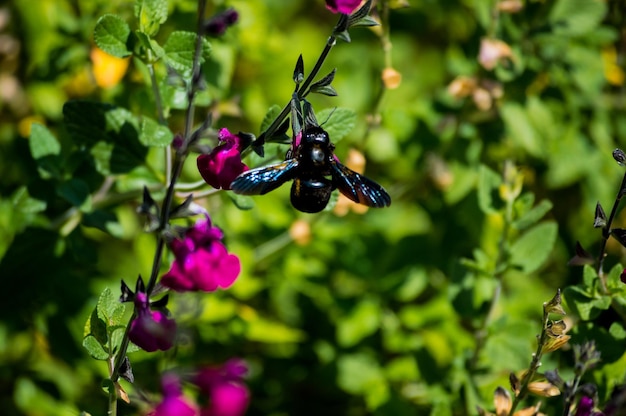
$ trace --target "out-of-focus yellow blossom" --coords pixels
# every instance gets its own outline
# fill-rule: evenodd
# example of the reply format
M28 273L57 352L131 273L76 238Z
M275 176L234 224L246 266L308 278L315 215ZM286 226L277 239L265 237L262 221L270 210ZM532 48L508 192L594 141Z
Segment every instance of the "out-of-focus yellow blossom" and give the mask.
M402 74L393 68L388 67L383 70L381 75L385 88L390 89L395 89L399 87L401 83L402 79Z
M118 84L125 74L129 66L130 58L118 58L108 54L97 47L94 46L91 51L90 56L93 66L93 74L97 85L102 88L110 88Z
M624 84L625 74L623 70L618 66L617 61L617 53L615 48L613 46L603 49L601 54L603 63L604 75L608 82L613 85L620 86Z
M507 13L516 13L520 11L523 7L523 2L520 0L502 0L497 4L497 8L500 12Z
M20 120L18 124L18 130L19 134L23 137L28 137L30 136L32 124L35 123L45 124L44 119L40 116L34 115L30 115Z
M289 229L289 234L293 241L300 246L304 246L310 243L311 239L311 227L309 223L303 220L295 220L291 225Z

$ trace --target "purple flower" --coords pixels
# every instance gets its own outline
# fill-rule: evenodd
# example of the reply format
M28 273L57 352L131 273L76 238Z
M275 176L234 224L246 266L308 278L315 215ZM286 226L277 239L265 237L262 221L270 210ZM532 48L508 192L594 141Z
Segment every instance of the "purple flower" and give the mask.
M207 35L216 37L224 34L228 27L232 25L237 22L238 18L238 13L234 9L230 8L212 17L205 22L204 27L205 32Z
M350 14L357 9L361 2L361 0L326 0L326 8L330 10L331 12L335 13Z
M149 413L149 416L198 416L199 412L196 406L188 402L184 397L182 393L178 377L172 374L165 374L162 379L163 400L157 405L153 411Z
M221 366L202 369L195 377L195 384L199 387L202 392L210 397L210 401L207 407L202 409L201 416L239 416L244 414L248 406L250 399L250 394L248 388L243 382L243 377L247 372L247 366L241 359L232 359Z
M228 253L226 248L221 242L223 235L220 229L212 226L209 218L199 221L196 225L187 231L185 236L182 240L176 239L171 242L170 247L176 257L170 269L161 279L161 283L165 286L177 291L214 291L220 288L225 289L231 286L239 275L241 267L238 257Z
M169 350L173 345L177 328L176 323L173 319L169 319L163 311L154 311L150 309L147 293L139 292L135 295L135 303L137 311L137 317L130 323L129 339L135 344L146 351L153 352L157 350Z
M240 138L236 135L231 134L228 129L224 128L220 130L218 137L221 143L212 150L211 153L200 155L197 159L197 164L200 174L207 183L217 189L230 189L230 185L237 176L249 169L241 160Z
M575 416L591 416L594 405L593 399L587 396L582 396L579 401Z

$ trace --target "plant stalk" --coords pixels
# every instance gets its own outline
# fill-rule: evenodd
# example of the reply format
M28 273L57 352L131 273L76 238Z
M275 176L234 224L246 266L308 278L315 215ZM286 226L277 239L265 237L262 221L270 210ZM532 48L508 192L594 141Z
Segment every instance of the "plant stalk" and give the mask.
M188 144L191 138L194 119L194 100L200 80L200 57L202 50L202 27L206 6L206 0L198 0L198 24L196 46L192 69L192 81L188 88L188 104L186 112L184 143L181 149L175 152L171 178L161 208L161 214L158 239L150 277L146 290L148 298L156 286L166 241L163 233L167 228L169 223L171 206L175 191L175 185L181 174L188 151ZM130 325L137 315L136 309L128 322L118 353L115 358L115 362L110 378L113 383L118 382L120 367L124 360L129 343L129 335ZM115 388L110 393L109 414L116 414L117 399ZM151 77L154 90L157 79Z

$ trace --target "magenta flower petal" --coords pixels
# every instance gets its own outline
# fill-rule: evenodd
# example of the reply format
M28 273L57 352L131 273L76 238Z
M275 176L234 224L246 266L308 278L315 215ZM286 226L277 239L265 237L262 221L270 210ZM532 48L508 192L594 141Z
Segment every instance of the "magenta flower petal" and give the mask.
M176 323L173 319L169 319L164 312L150 310L147 294L138 292L135 301L137 305L138 314L136 318L131 322L129 332L129 339L135 344L146 351L151 352L158 350L168 350L173 346L176 335L177 328Z
M203 393L209 395L209 404L207 408L202 409L202 416L239 416L244 414L248 406L250 399L250 393L242 378L247 372L247 366L241 359L232 359L223 365L218 367L211 367L202 369L195 378L195 383Z
M165 286L178 291L195 291L199 290L209 292L230 287L237 278L241 270L240 262L237 256L228 253L227 249L220 241L223 234L218 228L212 227L210 221L200 221L188 231L183 240L174 240L171 244L171 249L176 257L169 271L161 277L161 283Z
M152 416L195 416L199 415L198 409L184 398L180 387L180 383L177 376L170 374L163 375L162 381L163 399L149 415Z
M575 416L591 416L594 405L593 399L590 397L586 396L582 396L579 401Z
M357 9L361 2L361 0L326 0L326 6L331 12L335 13L350 14Z
M248 406L250 398L249 390L244 384L235 382L224 382L212 387L210 394L210 405L202 410L201 416L239 416L244 414Z
M219 137L221 143L210 152L212 153L200 155L197 159L197 164L200 174L207 183L217 189L230 189L230 185L237 176L249 169L241 160L240 145L240 140L238 136L232 134L225 128L220 130Z

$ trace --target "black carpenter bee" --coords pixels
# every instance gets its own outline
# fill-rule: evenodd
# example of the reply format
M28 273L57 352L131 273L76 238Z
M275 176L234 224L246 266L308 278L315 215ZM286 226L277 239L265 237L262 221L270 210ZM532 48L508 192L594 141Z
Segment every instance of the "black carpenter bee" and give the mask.
M391 198L384 188L375 182L355 172L338 162L334 155L334 146L331 142L327 132L315 123L306 126L303 132L301 142L287 152L285 161L280 163L247 171L239 175L231 184L231 188L235 193L247 195L263 195L277 188L289 180L293 180L291 191L291 203L298 210L309 213L316 213L322 211L328 204L332 191L337 189L349 199L358 203L377 208L389 206L391 202Z

